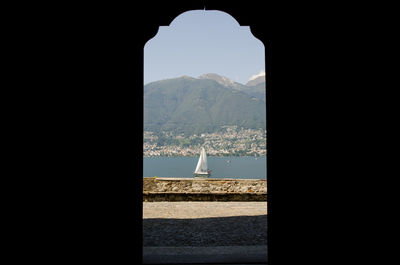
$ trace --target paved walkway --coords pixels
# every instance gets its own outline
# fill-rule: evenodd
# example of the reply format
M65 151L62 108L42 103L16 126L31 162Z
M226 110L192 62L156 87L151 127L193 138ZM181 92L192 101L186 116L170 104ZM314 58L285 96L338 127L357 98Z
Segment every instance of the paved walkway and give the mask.
M266 263L267 257L267 202L143 202L143 261L148 264L153 263L232 263L239 262L246 263L259 262Z
M241 216L248 216L267 215L267 202L194 202L187 201L189 202L143 202L143 219L154 218L172 218L176 219L220 217Z
M266 245L267 241L267 202L143 202L143 242L144 246L154 247L191 246L227 246L250 245Z
M244 263L242 264L260 263L267 264L267 245L263 246L233 246L225 247L227 246L207 247L145 247L143 250L143 262L146 264L176 264L183 263L188 264L193 263L197 264L204 263Z

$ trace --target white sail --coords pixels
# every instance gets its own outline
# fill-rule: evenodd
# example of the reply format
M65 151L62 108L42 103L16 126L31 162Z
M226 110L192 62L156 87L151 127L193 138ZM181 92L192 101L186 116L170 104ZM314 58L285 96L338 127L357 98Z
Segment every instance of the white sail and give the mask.
M208 169L207 158L206 153L204 148L202 148L198 162L194 173L197 174L206 174L208 173Z

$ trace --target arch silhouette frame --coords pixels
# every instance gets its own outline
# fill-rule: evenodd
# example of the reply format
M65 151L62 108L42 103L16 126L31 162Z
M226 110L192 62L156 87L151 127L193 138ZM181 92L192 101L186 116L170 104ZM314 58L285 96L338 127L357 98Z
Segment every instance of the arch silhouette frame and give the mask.
M135 62L137 69L140 73L134 81L134 86L143 88L135 92L137 96L136 101L135 108L136 112L135 117L140 122L143 132L143 97L144 75L144 49L147 42L156 36L160 26L169 26L175 18L185 12L193 10L212 10L225 12L235 19L239 24L239 26L249 26L251 34L264 44L266 91L265 105L266 109L267 149L267 179L268 191L267 195L268 205L268 209L271 209L271 188L269 184L274 175L270 173L273 166L270 160L273 149L271 145L273 138L271 111L273 96L272 91L271 67L272 63L272 16L265 15L272 11L265 6L261 8L256 8L249 6L243 6L237 2L229 2L229 4L219 3L208 3L208 1L201 1L199 2L187 2L174 5L167 2L157 3L158 11L150 16L141 19L142 24L141 33L135 47L139 60ZM138 211L138 217L141 217L143 211L142 196L143 180L135 179L135 192L140 190L140 194L135 194L135 207ZM141 156L143 157L142 146L143 148L143 137L135 140L134 146L140 149ZM136 234L140 235L142 232L142 220L137 220L139 225L135 227ZM152 6L146 2L144 10L151 10ZM143 175L143 166L142 161L136 166L141 167L140 175ZM137 238L138 242L141 242L143 235Z

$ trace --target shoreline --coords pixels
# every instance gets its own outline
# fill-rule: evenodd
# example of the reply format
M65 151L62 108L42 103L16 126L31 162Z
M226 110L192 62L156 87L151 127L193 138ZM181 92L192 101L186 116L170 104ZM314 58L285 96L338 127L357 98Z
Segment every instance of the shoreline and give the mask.
M249 156L233 155L215 155L211 155L207 154L207 157L219 157L223 158L228 157L233 157L238 158L236 157L251 158L265 158L266 156L267 155L259 156L255 156L247 155ZM190 158L196 157L194 158L199 157L199 155L189 156L171 155L167 156L163 156L159 155L161 156L143 156L143 158L177 158L192 157Z
M185 180L191 180L195 179L200 180L212 180L210 181L217 180L267 180L267 176L257 177L246 178L238 176L237 178L236 176L230 177L216 177L200 178L196 178L192 176L188 177L189 176L176 177L178 176L143 176L143 179L147 178L152 179L160 179Z
M236 180L240 181L242 180L246 181L248 180L250 181L267 180L263 178L262 179L258 178L233 178L229 177L223 178L211 178L213 177L207 178L203 178L185 177L160 177L154 176L156 177L142 177L144 178L162 180L198 180L217 181L228 181L232 180L236 181Z

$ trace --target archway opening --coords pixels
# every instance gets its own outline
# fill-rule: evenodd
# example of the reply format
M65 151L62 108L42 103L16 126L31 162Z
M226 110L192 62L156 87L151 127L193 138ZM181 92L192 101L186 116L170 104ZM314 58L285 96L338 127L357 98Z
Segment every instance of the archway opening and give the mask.
M266 246L266 219L267 209L265 200L257 201L255 195L266 196L266 110L265 49L263 43L253 36L248 26L242 26L230 15L222 11L191 10L180 15L167 26L161 26L156 36L147 42L144 48L144 151L143 170L144 184L143 225L144 247L193 247ZM199 151L205 148L207 176L200 178L194 174L202 163ZM231 194L235 194L242 199L228 199ZM228 233L232 228L237 232Z

